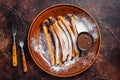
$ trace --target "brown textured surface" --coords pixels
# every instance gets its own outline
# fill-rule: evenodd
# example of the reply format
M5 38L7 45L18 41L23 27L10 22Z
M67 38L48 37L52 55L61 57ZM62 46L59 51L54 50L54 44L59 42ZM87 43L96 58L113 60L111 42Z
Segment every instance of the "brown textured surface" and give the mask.
M51 0L53 1L47 0L0 0L1 1L5 3L6 5L11 6L17 11L23 20L25 22L26 26L21 26L24 30L23 29L25 44L25 52L27 57L26 58L28 66L29 71L28 72L24 74L22 68L21 60L20 55L20 50L19 46L17 45L18 59L18 67L14 68L12 67L11 58L12 37L11 34L11 26L7 25L6 24L6 19L0 17L0 80L57 80L55 79L60 80L85 80L120 80L120 35L119 37L120 29L119 25L120 19L120 1L118 0L84 0ZM49 6L56 4L62 4L60 3L67 4L73 4L81 7L88 11L97 21L100 27L102 36L102 44L100 52L100 54L97 59L95 63L86 71L76 76L68 78L60 78L52 76L48 74L43 71L38 67L37 66L32 59L28 51L27 44L27 33L30 25L35 16L41 11ZM18 45L18 39L17 37L17 43ZM0 15L1 17L1 13Z

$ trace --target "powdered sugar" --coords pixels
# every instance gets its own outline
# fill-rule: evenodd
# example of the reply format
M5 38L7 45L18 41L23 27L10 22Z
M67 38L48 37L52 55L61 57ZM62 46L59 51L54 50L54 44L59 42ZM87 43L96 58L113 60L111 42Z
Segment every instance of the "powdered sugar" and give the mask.
M81 57L79 58L73 58L73 59L69 61L66 61L62 64L64 65L56 65L52 66L50 62L50 55L49 50L48 50L46 41L44 35L45 34L41 31L39 35L39 40L37 41L34 35L31 39L32 43L31 45L35 52L39 54L47 64L50 68L49 69L56 72L65 71L65 72L69 70L72 66L74 64L81 59ZM90 20L85 17L80 18L76 16L74 16L75 18L75 22L78 33L85 32L86 32L90 33L93 37L95 41L98 37L97 29L96 31L95 29L96 25L90 21ZM86 64L86 61L84 61L83 64ZM54 50L54 45L53 48Z
M43 33L42 31L39 35L39 39L37 43L37 41L34 36L31 40L32 42L32 44L31 45L36 53L38 53L45 61L46 63L47 61L48 65L52 65L50 63L50 55L48 50L46 44L45 38Z
M71 68L73 64L74 64L78 61L79 61L80 58L76 59L77 58L73 58L72 60L64 62L63 65L56 65L52 66L50 63L50 55L49 51L47 47L47 44L45 40L44 34L42 31L39 35L39 39L37 43L37 39L36 41L35 37L31 38L32 43L31 46L33 47L34 51L40 55L50 68L50 70L56 71L57 72L62 71L66 71L70 68Z
M62 71L67 72L69 68L70 69L71 68L73 64L74 64L82 58L73 58L73 60L67 61L62 64L64 65L56 65L51 67L50 70L52 70L58 72Z
M85 32L87 32L90 33L93 37L95 41L98 37L98 34L96 28L95 30L96 25L95 24L85 17L80 18L76 16L74 16L75 18L75 22L78 33Z

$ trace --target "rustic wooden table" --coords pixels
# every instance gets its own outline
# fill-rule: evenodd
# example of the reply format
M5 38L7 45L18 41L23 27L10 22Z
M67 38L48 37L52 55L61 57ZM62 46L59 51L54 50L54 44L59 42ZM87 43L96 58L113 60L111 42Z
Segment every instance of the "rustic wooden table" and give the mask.
M120 25L119 27L120 19L120 1L118 0L0 0L0 2L1 2L17 11L21 18L24 22L25 23L24 26L22 26L20 25L23 30L24 35L25 47L26 58L29 71L27 73L23 73L21 60L20 49L18 45L18 37L17 40L17 45L18 61L18 65L15 69L11 64L12 50L12 41L11 26L6 24L7 19L3 18L0 17L0 80L120 80L120 35L119 37L120 31ZM96 61L89 69L82 73L76 76L67 78L59 78L48 74L42 70L36 65L32 59L28 50L27 43L27 36L28 30L30 26L31 22L32 22L36 15L44 9L52 5L56 5L54 4L73 4L83 8L89 12L96 20L98 23L99 24L102 36L102 44L101 48L100 53ZM0 5L0 12L4 6L2 6Z

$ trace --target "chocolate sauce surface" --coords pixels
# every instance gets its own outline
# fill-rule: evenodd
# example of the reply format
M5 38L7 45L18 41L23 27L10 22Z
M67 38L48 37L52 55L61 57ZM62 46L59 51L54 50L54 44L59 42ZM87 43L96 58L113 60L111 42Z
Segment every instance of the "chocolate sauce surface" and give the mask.
M90 34L86 32L83 32L79 34L77 40L77 44L79 48L80 49L84 50L88 50L92 47L93 43L93 38Z

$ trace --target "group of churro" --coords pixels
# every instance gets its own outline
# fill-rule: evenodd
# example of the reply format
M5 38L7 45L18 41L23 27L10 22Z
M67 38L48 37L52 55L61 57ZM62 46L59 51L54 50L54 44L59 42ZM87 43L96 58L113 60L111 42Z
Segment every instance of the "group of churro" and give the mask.
M74 15L70 15L69 18L69 23L71 24L68 24L68 23L64 16L58 15L60 16L54 17L50 17L42 23L42 27L45 37L45 38L47 45L48 50L49 50L51 62L51 65L62 65L65 61L69 61L73 59L74 58L78 58L80 55L80 53L77 47L76 41L77 39L78 33L76 28L75 23ZM51 36L50 36L51 34L54 41L54 43L51 42ZM53 47L54 45L54 49Z

